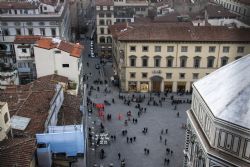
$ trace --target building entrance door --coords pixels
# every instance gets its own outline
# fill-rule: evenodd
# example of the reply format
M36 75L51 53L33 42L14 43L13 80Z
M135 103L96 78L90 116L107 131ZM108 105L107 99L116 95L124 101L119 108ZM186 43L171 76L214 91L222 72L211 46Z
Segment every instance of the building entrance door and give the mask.
M186 88L186 82L178 82L177 85L177 91L180 92L185 92Z
M153 76L152 78L151 76L151 81L152 87L151 91L154 92L161 92L161 89L162 77L158 76Z

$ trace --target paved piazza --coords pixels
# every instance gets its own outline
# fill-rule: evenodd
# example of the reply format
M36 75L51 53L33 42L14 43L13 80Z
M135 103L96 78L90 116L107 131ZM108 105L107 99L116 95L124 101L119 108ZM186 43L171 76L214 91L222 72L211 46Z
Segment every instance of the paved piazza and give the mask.
M108 80L112 74L112 63L107 63L100 71L95 68L95 64L100 60L86 58L86 62L89 62L89 67L84 70L87 75L91 72L91 75L86 83L88 83L88 90L92 85L96 90L98 85L101 91L93 90L92 89L90 99L95 103L102 103L106 99L111 105L105 105L105 119L99 117L97 109L93 106L93 113L88 116L88 124L92 131L93 136L100 133L100 124L104 124L105 131L110 139L110 144L95 146L90 145L95 142L89 142L88 157L88 166L92 167L95 163L99 166L109 167L112 162L114 167L121 167L121 160L125 159L126 167L157 167L164 166L164 159L169 159L169 164L165 163L165 166L177 167L181 167L183 163L183 153L185 137L185 130L181 125L186 123L187 117L185 111L190 108L190 104L184 103L178 104L175 111L175 105L171 104L170 93L167 97L163 94L159 96L155 94L151 94L151 95L158 104L161 97L165 97L166 99L162 101L162 106L154 106L152 101L150 106L147 104L149 99L150 94L149 93L142 94L134 93L135 97L141 96L145 98L144 102L140 103L142 108L146 108L146 112L143 111L138 118L138 113L139 109L134 107L138 104L135 102L131 102L130 105L124 104L124 100L119 99L119 94L118 88L114 87L110 84L108 84L108 88L112 92L105 94L104 90L107 86L106 84L100 85L92 84L95 79ZM176 96L176 94L172 94L175 98L182 99L191 99L191 95ZM128 118L126 113L131 110L131 118L126 127L124 121ZM131 98L134 94L121 93L120 95ZM104 158L100 159L101 149L104 149ZM171 150L168 155L165 150L168 148L173 151L171 157ZM112 120L107 120L107 114L111 114ZM122 134L122 130L127 130L127 135L123 136ZM148 132L145 134L142 132L144 128L148 128ZM116 140L111 140L111 135L116 136ZM145 154L144 149L149 149L149 154ZM132 122L133 118L138 120L137 124ZM136 137L135 141L130 142L131 137ZM120 161L118 158L118 151L121 156ZM164 129L168 129L168 133L166 134ZM115 102L113 105L112 101L113 97ZM127 143L127 137L129 137L129 143ZM160 141L160 134L162 137L162 141ZM161 135L162 128L164 133ZM179 117L176 116L179 111Z

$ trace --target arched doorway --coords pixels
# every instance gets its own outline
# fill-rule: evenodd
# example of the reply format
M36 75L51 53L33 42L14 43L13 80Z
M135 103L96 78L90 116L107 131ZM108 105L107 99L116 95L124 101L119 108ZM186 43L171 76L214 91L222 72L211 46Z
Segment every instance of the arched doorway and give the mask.
M161 92L161 85L163 78L160 76L155 76L151 77L151 86L152 84L151 91L154 92Z

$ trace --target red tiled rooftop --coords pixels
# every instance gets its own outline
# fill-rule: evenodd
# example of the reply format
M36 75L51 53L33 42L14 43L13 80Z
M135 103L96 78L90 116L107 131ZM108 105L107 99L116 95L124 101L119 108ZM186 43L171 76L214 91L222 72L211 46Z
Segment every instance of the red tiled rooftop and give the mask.
M38 41L40 38L41 40L41 36L33 35L29 35L31 36L16 36L16 37L14 41L15 44L35 44L37 40Z
M28 2L0 2L0 9L37 9L38 7L39 6Z
M64 96L64 101L60 110L58 114L58 120L57 125L66 125L81 124L82 116L81 112L80 111L80 107L79 107L81 102L81 98L78 96L76 96L65 93Z
M8 88L0 94L0 101L7 102L11 116L16 115L31 118L31 120L26 129L22 132L23 131L14 130L14 133L23 133L27 134L31 136L39 132L43 132L45 120L47 119L49 106L55 92L55 86L57 82L62 82L67 83L68 79L65 77L57 75L49 75L40 78L26 85L22 86L18 86L14 87L14 86Z
M63 41L61 41L58 47L58 49L62 50L68 53L70 53L71 56L79 58L81 56L81 52L83 48L84 47L78 44L74 44L69 42Z
M96 6L112 6L114 4L113 1L114 0L96 0Z
M31 160L32 160L34 156L33 156L36 149L36 142L34 138L18 138L14 139L8 139L1 142L0 143L0 166L3 167L30 167Z
M37 41L37 46L41 48L48 49L56 48L56 45L58 45L52 42L52 38L41 38L41 39Z
M66 41L59 41L59 43L57 43L51 38L41 38L41 39L37 41L37 47L47 49L57 48L57 49L61 50L70 54L70 56L77 57L77 58L81 57L82 50L85 48L82 46L83 45L71 43Z
M50 103L54 96L56 83L61 82L68 83L68 78L54 74L42 77L26 85L9 86L8 88L0 93L0 100L8 103L9 110L11 116L15 115L29 118L31 119L24 131L12 129L14 137L18 136L18 138L3 140L5 141L0 142L0 166L9 167L17 166L24 167L29 167L34 154L36 149L35 139L34 138L35 134L39 133L43 133L45 129L45 123L47 119L49 112ZM77 120L82 117L77 115L76 111L80 106L80 98L72 98L68 101L67 94L66 96L65 109L71 109L72 113L74 111ZM74 118L69 116L72 120Z
M116 25L111 26L110 30L113 36L118 38L118 40L123 41L180 41L201 42L250 42L250 28L243 28L237 29L218 26L184 26L182 25L178 26L178 24L174 25L170 25L167 23L152 23L150 24L133 24L124 31L116 31Z

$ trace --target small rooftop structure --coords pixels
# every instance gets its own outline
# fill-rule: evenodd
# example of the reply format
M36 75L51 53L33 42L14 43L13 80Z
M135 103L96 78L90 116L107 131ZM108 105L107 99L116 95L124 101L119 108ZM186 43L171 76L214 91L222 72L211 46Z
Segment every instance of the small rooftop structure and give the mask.
M250 79L249 75L250 67L250 55L247 55L219 69L198 81L194 83L194 87L199 93L215 117L221 120L226 121L237 126L240 126L244 128L250 129Z
M14 129L21 130L25 130L25 129L28 125L31 119L29 118L19 116L15 115L14 114L11 118L11 128Z

